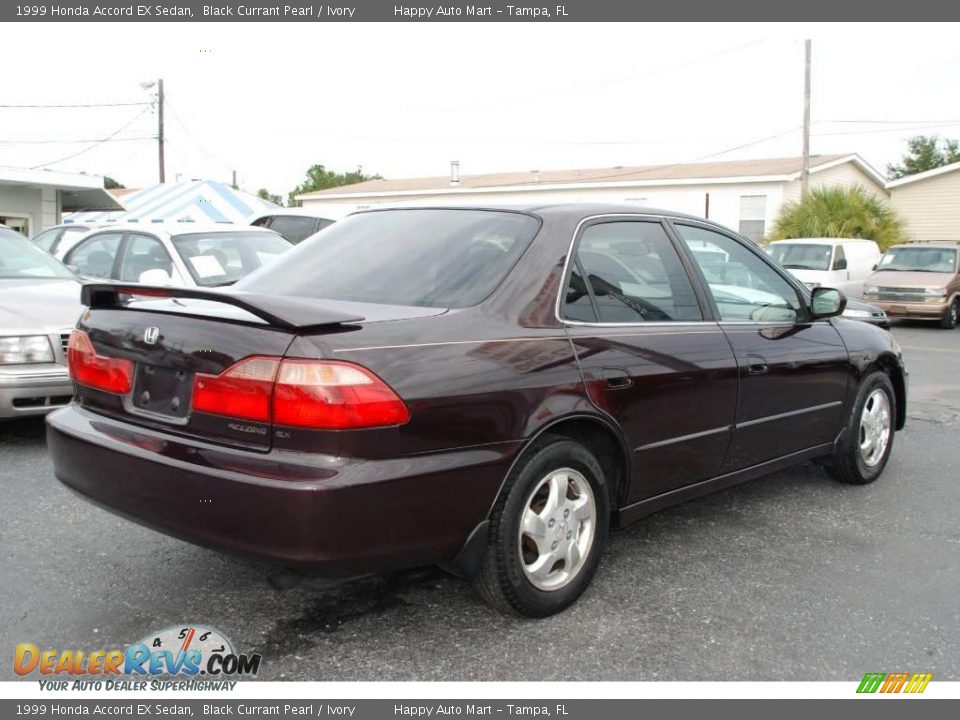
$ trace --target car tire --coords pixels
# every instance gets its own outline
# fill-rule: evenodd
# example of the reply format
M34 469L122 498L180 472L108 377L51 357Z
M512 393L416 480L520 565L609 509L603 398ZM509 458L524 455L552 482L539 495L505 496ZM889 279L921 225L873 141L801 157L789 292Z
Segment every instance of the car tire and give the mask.
M960 321L960 298L956 298L948 308L940 322L940 326L945 329L954 329Z
M547 435L530 447L511 472L492 512L487 547L473 582L475 588L488 603L501 611L536 617L544 617L560 612L576 601L591 582L606 543L610 518L609 484L595 456L582 444L564 437Z
M860 384L855 402L844 433L827 465L828 471L834 479L842 483L862 485L875 481L883 471L893 446L897 413L896 394L887 373L876 371L867 375Z

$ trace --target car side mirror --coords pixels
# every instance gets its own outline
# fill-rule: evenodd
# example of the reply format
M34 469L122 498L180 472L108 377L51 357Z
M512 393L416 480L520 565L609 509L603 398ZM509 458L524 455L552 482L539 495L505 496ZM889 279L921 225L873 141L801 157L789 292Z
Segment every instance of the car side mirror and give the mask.
M842 314L846 306L846 299L843 293L837 289L825 287L818 287L813 290L811 297L810 307L813 317L818 319L836 316Z
M878 265L876 262L871 268L872 271L877 271L878 267Z
M833 270L847 270L848 264L846 258L838 258L834 263Z
M138 282L147 285L167 285L171 284L171 276L167 271L161 268L154 268L143 272L139 275Z

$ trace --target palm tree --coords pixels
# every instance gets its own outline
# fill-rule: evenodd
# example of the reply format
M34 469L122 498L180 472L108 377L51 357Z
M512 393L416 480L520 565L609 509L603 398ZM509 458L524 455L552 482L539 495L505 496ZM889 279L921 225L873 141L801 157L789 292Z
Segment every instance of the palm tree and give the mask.
M826 237L839 238L856 238L874 240L883 250L906 239L899 217L885 202L861 187L830 186L812 189L805 200L784 204L775 223L771 237L774 240L797 238Z

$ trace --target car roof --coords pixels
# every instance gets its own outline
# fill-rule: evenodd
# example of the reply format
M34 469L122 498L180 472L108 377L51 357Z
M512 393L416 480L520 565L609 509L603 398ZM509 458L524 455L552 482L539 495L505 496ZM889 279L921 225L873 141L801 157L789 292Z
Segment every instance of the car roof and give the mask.
M545 216L582 218L600 215L649 215L703 221L703 218L677 211L626 204L598 203L540 203L491 204L405 205L376 206L357 211L353 214L361 214L399 210L472 210L516 212Z
M307 217L328 220L334 220L341 219L350 213L343 211L333 211L327 208L318 209L299 207L280 207L273 209L264 211L250 217L249 222L252 223L260 219L277 215L289 215Z
M788 239L778 240L770 243L771 245L780 243L803 244L822 244L826 243L831 244L870 243L875 243L871 240L858 238L790 238Z
M205 223L183 222L153 223L118 222L91 228L90 234L103 231L134 231L138 230L160 236L173 236L196 233L211 234L237 232L267 233L274 235L279 235L275 232L266 228L250 226L245 224L223 223Z
M945 249L958 249L960 246L960 240L944 240L940 241L920 241L904 243L893 246L887 249L894 249L902 247L925 247Z

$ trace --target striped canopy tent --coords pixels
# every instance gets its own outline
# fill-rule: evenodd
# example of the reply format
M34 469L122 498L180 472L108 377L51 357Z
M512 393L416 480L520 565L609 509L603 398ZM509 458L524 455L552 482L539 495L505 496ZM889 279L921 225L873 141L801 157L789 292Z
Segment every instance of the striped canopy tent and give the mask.
M185 182L161 184L128 192L119 196L119 200L125 209L121 211L79 211L64 216L64 222L73 223L140 222L145 223L177 222L226 223L248 223L252 216L279 207L274 204L220 182L208 180L194 180Z

